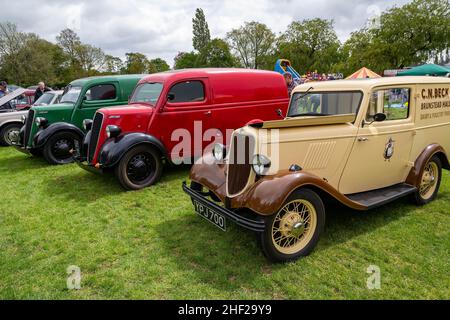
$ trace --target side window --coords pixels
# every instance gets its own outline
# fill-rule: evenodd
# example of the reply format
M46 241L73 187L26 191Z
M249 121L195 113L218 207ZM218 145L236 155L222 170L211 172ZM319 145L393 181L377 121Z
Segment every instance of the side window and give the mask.
M115 86L110 84L105 84L107 85L100 85L94 86L87 90L86 95L86 99L87 101L108 100L112 100L116 99L116 90Z
M201 102L205 100L204 84L200 81L186 81L177 84L172 87L169 92L169 101L172 103L195 102Z
M366 119L368 121L373 121L374 115L378 113L384 113L386 116L386 121L393 120L401 120L409 118L410 90L411 89L405 88L391 88L387 89L375 91L371 94L368 111Z

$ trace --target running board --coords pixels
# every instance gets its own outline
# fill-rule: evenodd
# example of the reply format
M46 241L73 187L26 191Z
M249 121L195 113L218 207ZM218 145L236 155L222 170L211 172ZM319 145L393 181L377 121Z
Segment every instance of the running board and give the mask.
M389 187L366 192L347 195L345 196L350 200L359 204L367 208L367 210L382 206L386 204L408 195L416 192L417 188L409 184L403 183L404 184L399 184Z

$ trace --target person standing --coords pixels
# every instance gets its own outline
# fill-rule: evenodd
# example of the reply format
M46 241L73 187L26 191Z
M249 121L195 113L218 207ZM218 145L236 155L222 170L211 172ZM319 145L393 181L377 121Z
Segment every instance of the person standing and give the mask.
M292 92L295 88L295 87L299 85L293 78L292 74L288 72L287 72L283 74L285 75L284 76L288 90L289 96L293 93Z
M0 84L0 98L6 95L7 93L8 95L7 83L5 81L1 81Z
M46 92L50 91L50 89L46 87L45 83L43 82L39 82L38 87L35 92L34 99L34 101L36 101Z

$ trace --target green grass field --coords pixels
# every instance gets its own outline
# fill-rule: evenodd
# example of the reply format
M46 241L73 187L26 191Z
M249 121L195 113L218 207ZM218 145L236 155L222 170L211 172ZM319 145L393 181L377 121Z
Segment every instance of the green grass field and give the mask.
M181 190L181 182L187 178L188 168L167 169L161 183L154 187L138 192L123 192L113 177L95 175L85 172L75 165L50 167L41 159L28 157L11 148L1 148L0 153L0 299L291 299L450 299L450 175L446 171L438 200L425 207L418 208L403 200L365 214L341 208L329 210L325 232L316 250L308 257L291 264L275 265L268 263L260 252L253 234L232 225L226 234L196 215L189 200ZM82 274L81 290L68 290L66 284L66 270L69 265L80 266ZM369 264L381 267L381 290L369 290L366 285Z

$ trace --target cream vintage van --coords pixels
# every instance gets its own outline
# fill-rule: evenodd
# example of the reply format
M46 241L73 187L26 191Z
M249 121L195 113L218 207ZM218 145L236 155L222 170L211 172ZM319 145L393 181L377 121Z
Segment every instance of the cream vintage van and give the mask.
M334 199L355 210L369 210L408 195L417 205L423 205L435 199L439 190L443 169L450 170L449 158L450 148L450 79L429 77L400 77L376 79L333 81L301 85L294 90L286 120L256 123L237 130L232 135L229 150L220 144L215 145L212 153L207 154L193 166L190 176L191 182L190 187L184 184L183 188L192 199L196 212L225 231L228 220L245 228L258 232L263 252L269 259L279 262L290 261L309 254L317 244L325 222L325 199Z

